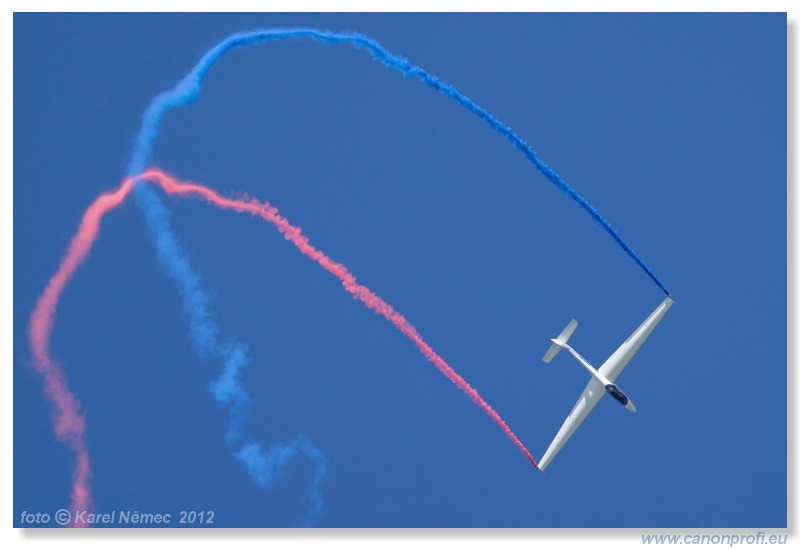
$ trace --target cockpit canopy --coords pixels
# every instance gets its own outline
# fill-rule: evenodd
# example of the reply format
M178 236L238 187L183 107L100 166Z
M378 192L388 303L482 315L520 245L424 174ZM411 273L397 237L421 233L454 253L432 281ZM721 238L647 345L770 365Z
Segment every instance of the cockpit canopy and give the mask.
M606 384L605 387L606 392L619 402L624 406L626 406L629 400L628 398L620 388L614 384Z

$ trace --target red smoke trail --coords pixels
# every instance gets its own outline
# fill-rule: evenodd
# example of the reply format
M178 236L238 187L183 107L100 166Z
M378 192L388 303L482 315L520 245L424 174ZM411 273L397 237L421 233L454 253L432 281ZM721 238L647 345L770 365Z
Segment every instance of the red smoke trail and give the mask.
M156 169L150 169L134 177L125 179L117 190L98 197L86 211L77 232L70 242L66 255L39 298L30 319L29 330L30 345L34 357L33 368L44 378L44 393L53 405L53 419L57 440L64 442L76 455L70 507L74 518L77 511L93 509L90 480L91 475L89 452L86 444L85 421L79 402L70 390L61 368L49 355L49 344L59 298L66 285L85 258L98 236L100 221L105 214L122 203L139 180L147 180L157 184L168 194L201 198L223 210L232 210L256 215L271 223L304 254L340 280L347 291L375 312L383 316L412 341L431 362L495 421L533 465L537 466L533 457L495 410L422 339L416 330L404 317L366 287L357 283L355 277L341 264L335 262L311 245L300 229L278 214L278 210L266 202L261 203L257 199L241 200L223 198L211 189L196 183L180 181Z
M184 196L197 196L222 209L248 213L259 216L271 223L304 254L340 280L347 291L375 312L383 316L412 341L427 359L489 415L524 454L533 465L537 466L532 456L499 415L489 404L426 343L411 324L388 304L365 286L356 283L356 279L344 265L335 262L310 244L308 238L303 235L300 229L278 214L278 210L267 202L260 203L257 199L241 200L223 198L211 189L196 183L179 181L156 169L149 169L135 178L144 179L157 183L169 194ZM129 179L123 185L133 181Z
M93 511L90 480L91 475L89 451L86 444L85 421L80 404L70 390L61 367L49 357L49 343L58 302L62 291L86 256L99 233L99 223L105 213L119 205L131 191L133 181L125 181L116 192L102 195L95 200L85 213L77 232L70 242L67 253L39 298L30 319L29 330L29 340L34 359L32 363L34 369L43 377L44 393L53 405L53 421L57 439L67 445L75 453L75 462L70 506L73 520L78 511ZM84 526L74 522L73 526Z

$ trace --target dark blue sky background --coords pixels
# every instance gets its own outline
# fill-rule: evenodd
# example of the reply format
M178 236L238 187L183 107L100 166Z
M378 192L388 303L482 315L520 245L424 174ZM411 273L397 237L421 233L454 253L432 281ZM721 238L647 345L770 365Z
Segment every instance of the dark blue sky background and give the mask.
M260 221L193 202L165 199L193 264L212 293L223 336L236 336L251 346L245 382L255 401L248 431L266 444L307 433L329 457L321 527L783 527L787 514L786 367L786 24L785 14L471 15L236 14L232 15L14 15L14 523L23 510L53 512L69 503L71 455L55 438L38 375L28 367L27 319L91 200L121 181L145 106L184 75L206 50L235 31L297 26L360 31L454 86L511 127L613 224L670 290L677 302L618 381L640 410L636 416L604 399L544 474L534 469L495 424L387 322L352 299L334 279ZM549 342L573 316L581 323L571 343L597 367L663 299L663 294L588 215L557 190L508 142L453 101L347 47L292 41L233 51L212 68L198 102L167 114L153 156L158 166L226 193L242 191L273 203L317 245L408 318L431 345L497 410L537 459L542 455L588 380L586 373L567 357L541 363ZM177 288L160 267L141 214L132 200L106 218L92 254L63 295L51 347L86 410L97 511L214 510L216 526L293 526L305 514L311 467L301 459L268 491L255 487L223 441L226 417L207 389L222 367L194 356Z

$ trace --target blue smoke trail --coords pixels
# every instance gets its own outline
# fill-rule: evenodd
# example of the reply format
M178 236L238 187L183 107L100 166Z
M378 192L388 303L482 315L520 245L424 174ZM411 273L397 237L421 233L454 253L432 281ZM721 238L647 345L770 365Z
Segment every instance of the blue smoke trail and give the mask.
M669 292L639 256L604 217L584 198L561 178L557 173L541 160L532 148L506 125L459 91L401 57L390 53L371 38L357 33L337 33L303 28L262 30L235 34L227 38L208 51L191 71L171 90L156 97L145 113L141 131L137 139L137 146L129 171L132 175L144 169L163 114L173 106L190 104L199 95L201 83L213 64L231 49L273 41L289 39L306 38L333 45L347 43L358 49L366 50L377 60L389 68L401 72L404 76L417 78L431 88L454 100L507 139L552 183L588 213L668 296Z
M143 211L161 262L169 274L178 284L185 311L189 318L191 342L198 356L204 359L221 360L224 364L223 371L209 387L219 405L228 407L229 415L225 439L228 444L239 448L233 455L243 463L253 482L265 489L270 487L274 479L280 477L285 466L299 454L305 455L314 465L312 484L308 492L311 507L302 525L311 527L322 511L321 487L327 476L327 459L308 436L299 435L290 443L276 442L267 450L244 435L244 429L249 417L252 400L241 381L241 369L249 363L246 345L232 338L223 343L218 342L219 327L210 307L210 299L188 260L187 255L171 226L168 211L153 190L145 185L136 185L134 191L138 204Z
M390 53L369 37L354 33L338 33L301 28L265 30L234 34L221 42L205 54L194 68L170 90L157 95L146 109L127 170L129 176L134 176L143 171L151 158L153 145L158 135L160 121L171 108L192 103L199 96L201 83L213 64L231 49L286 39L308 38L331 45L346 43L370 53L374 59L408 77L417 78L433 89L454 100L506 138L559 189L575 201L595 219L664 292L669 293L643 261L600 214L553 170L539 159L536 153L507 126L453 87L402 58ZM251 399L241 382L241 370L248 362L246 347L234 339L221 344L218 340L219 327L210 309L210 300L170 224L169 214L158 196L146 184L134 187L137 203L143 211L161 262L169 274L178 284L190 325L191 340L197 354L203 358L219 359L225 363L223 372L210 388L219 404L231 406L226 441L233 446L244 440L243 430L249 415ZM309 494L312 504L309 521L313 521L322 510L320 487L326 478L327 459L308 437L300 435L290 443L276 443L266 452L261 445L247 439L234 456L241 461L256 484L267 488L280 473L282 468L298 454L303 454L314 463L315 469Z
M209 387L219 405L230 407L225 441L232 446L241 446L233 455L242 463L253 481L262 488L269 488L274 480L280 477L285 466L300 454L305 455L314 465L312 483L308 493L311 506L303 525L311 526L322 512L321 487L327 476L327 458L306 435L299 435L291 443L276 442L267 450L250 438L244 438L244 428L249 417L252 400L241 381L241 369L249 363L246 346L232 337L224 343L218 341L219 326L211 310L210 298L188 260L188 256L171 226L169 212L149 185L138 185L133 188L137 204L144 213L146 222L157 249L159 259L169 275L177 282L185 311L189 319L191 343L200 358L221 360L225 364L222 373ZM160 120L171 107L192 102L199 90L180 90L176 88L155 97L145 112L140 132L135 144L128 167L128 176L134 176L143 171L150 159Z
M325 481L327 458L314 444L307 436L299 435L290 443L276 443L266 452L258 442L247 442L235 456L241 461L256 484L263 488L268 489L281 472L284 466L293 460L300 453L304 454L312 460L317 466L313 474L312 485L308 492L311 505L308 515L304 520L302 526L310 526L321 513L323 505L319 487Z

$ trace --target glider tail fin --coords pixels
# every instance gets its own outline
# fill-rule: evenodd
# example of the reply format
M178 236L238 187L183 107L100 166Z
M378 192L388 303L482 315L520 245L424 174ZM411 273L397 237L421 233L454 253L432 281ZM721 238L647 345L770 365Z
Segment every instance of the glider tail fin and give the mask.
M549 364L555 356L562 348L562 344L566 344L578 325L577 321L573 318L570 322L553 342L554 342L542 359L544 362Z

